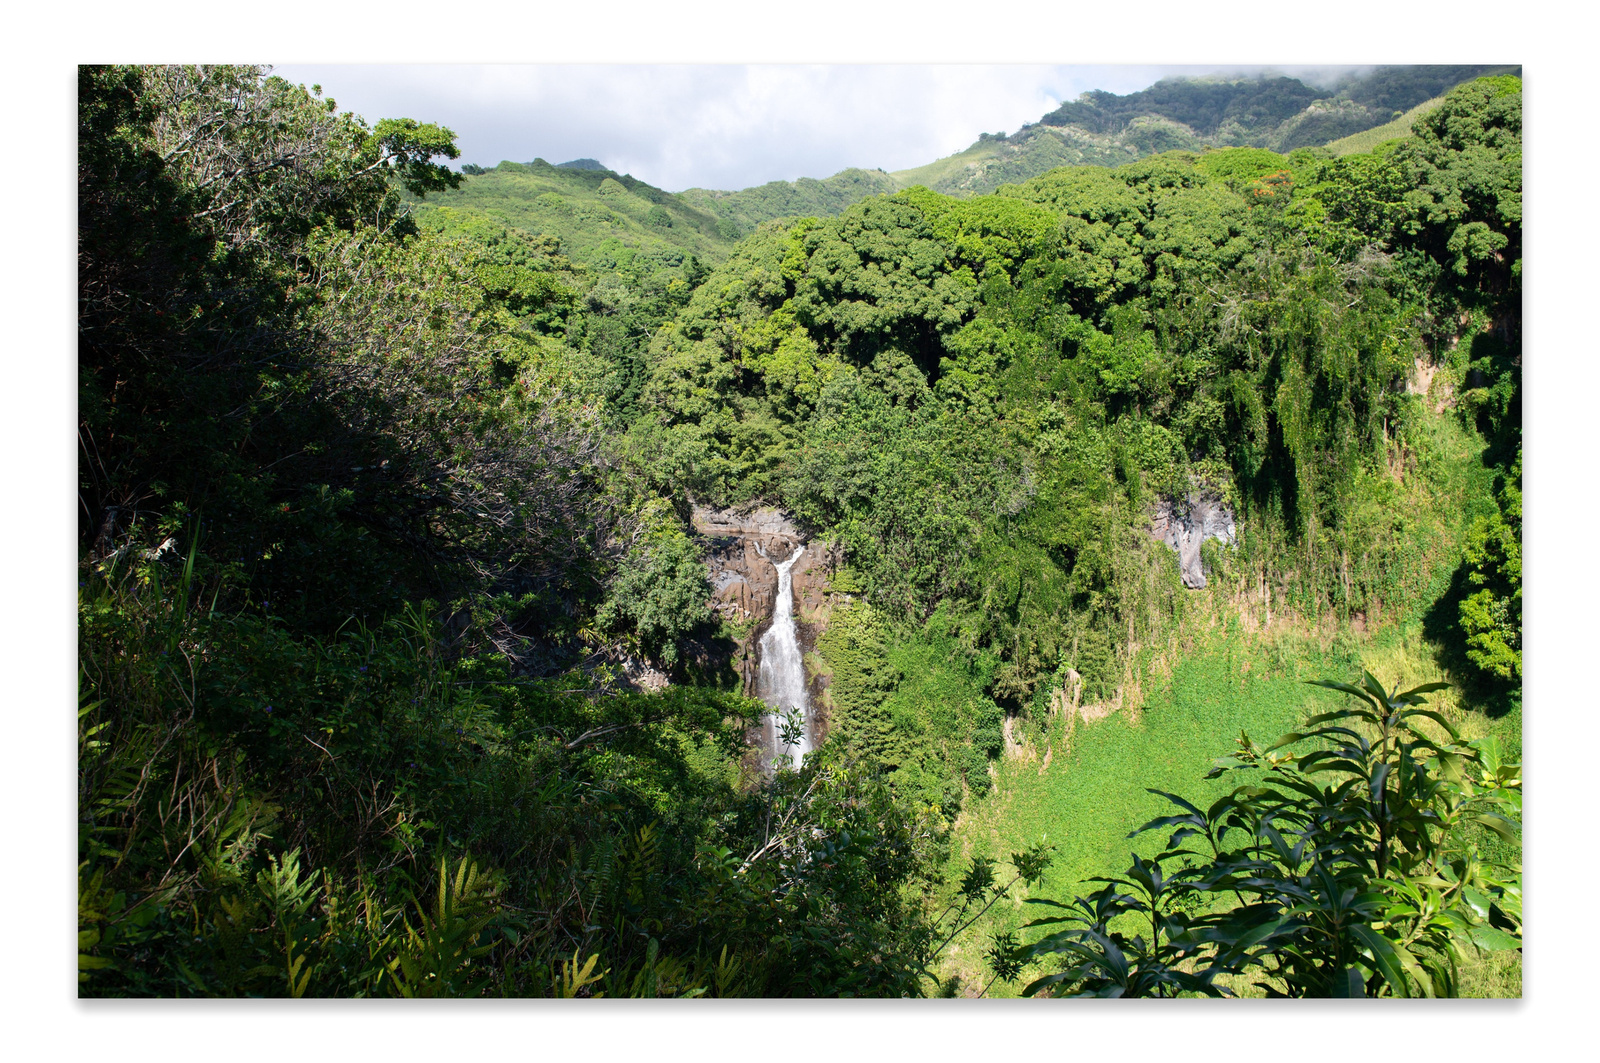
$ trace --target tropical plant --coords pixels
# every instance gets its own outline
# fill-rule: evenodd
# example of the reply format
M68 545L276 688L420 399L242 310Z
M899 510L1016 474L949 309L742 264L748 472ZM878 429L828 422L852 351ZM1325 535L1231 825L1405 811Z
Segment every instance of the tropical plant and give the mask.
M1061 911L1026 924L1050 932L1019 950L1024 963L1056 962L1058 969L1031 981L1025 993L1062 992L1080 996L1232 995L1244 975L1270 996L1457 996L1460 965L1480 951L1521 947L1521 866L1499 864L1483 852L1484 830L1515 844L1520 839L1520 766L1504 762L1493 739L1464 742L1443 714L1422 706L1439 682L1389 692L1368 672L1360 687L1321 679L1314 684L1349 695L1355 703L1308 718L1306 727L1262 749L1244 735L1235 754L1218 760L1208 778L1243 770L1261 773L1203 809L1176 795L1161 793L1182 812L1153 820L1131 834L1172 830L1162 851L1149 861L1135 855L1133 866L1087 898L1029 901Z

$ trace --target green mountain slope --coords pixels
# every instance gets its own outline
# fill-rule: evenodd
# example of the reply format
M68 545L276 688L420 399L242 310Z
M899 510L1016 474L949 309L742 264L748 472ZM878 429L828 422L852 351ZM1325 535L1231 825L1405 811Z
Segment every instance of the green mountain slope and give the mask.
M1429 110L1452 86L1482 75L1521 71L1519 66L1391 66L1348 77L1330 88L1317 88L1290 77L1169 78L1146 90L1122 96L1100 91L1087 93L1010 135L985 133L963 151L917 167L896 171L849 169L822 180L806 178L729 192L692 188L678 195L690 205L748 232L763 221L800 216L833 216L862 199L919 185L957 197L981 194L1069 165L1116 166L1165 151L1234 146L1260 147L1280 152L1339 141L1341 155L1408 133L1412 120ZM1385 132L1369 142L1367 132L1381 127Z
M916 168L898 171L891 175L900 188L923 185L949 195L962 196L989 193L1004 184L1022 182L1061 166L1074 165L1116 166L1150 154L1177 149L1197 150L1203 145L1185 126L1159 118L1143 117L1133 122L1123 136L1111 136L1089 132L1077 127L1028 126L1009 137L1002 134L984 134L972 146L959 153Z
M739 233L738 228L668 192L586 160L554 166L539 158L530 163L503 162L495 169L470 174L460 188L411 204L420 225L438 227L444 220L437 212L452 211L456 218L482 216L533 234L557 237L561 252L578 265L605 270L642 255L675 266L689 255L712 265L725 259Z
M748 232L764 221L787 217L836 215L851 205L872 195L892 193L905 186L894 177L882 171L851 168L825 179L802 178L793 182L776 181L735 192L691 188L679 194L680 199L696 208L738 226L741 231Z
M1322 90L1288 77L1165 79L1148 89L1122 96L1100 91L1086 93L1012 135L984 134L966 150L929 164L890 174L901 189L919 184L955 196L982 194L1005 184L1027 180L1062 165L1117 165L1165 151L1237 146L1265 148L1282 153L1352 136L1401 118L1400 112L1416 107L1399 130L1380 139L1404 135L1425 104L1461 82L1494 73L1521 72L1516 66L1420 66L1382 68Z
M1328 145L1340 154L1370 150L1375 144L1409 134L1411 122L1437 104L1449 87L1485 74L1521 70L1513 66L1414 66L1380 68L1321 89L1290 77L1172 78L1127 96L1090 91L1010 135L984 133L966 150L918 167L892 172L851 168L824 179L802 178L733 191L692 188L674 194L612 171L590 158L552 165L538 159L528 164L505 162L491 171L473 171L463 187L415 205L420 219L441 208L483 216L529 232L558 238L562 252L578 265L612 270L641 254L675 268L687 253L713 266L727 257L734 243L768 220L835 216L859 201L920 185L956 197L979 195L1031 179L1063 165L1117 166L1166 151L1248 146L1285 153L1299 147Z
M1369 152L1386 141L1399 139L1410 135L1413 122L1437 108L1444 100L1443 95L1421 102L1390 122L1330 142L1324 146L1339 156Z

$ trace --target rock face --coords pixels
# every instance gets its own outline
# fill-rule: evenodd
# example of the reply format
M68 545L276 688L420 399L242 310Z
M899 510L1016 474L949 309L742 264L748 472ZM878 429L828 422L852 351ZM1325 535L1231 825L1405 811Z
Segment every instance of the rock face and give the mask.
M704 538L714 596L712 605L724 618L736 624L754 622L740 643L736 661L747 692L754 692L758 677L757 644L772 615L779 585L775 562L789 558L803 544L808 547L791 571L794 611L802 649L808 651L816 644L818 614L826 598L829 577L838 564L836 553L823 545L806 543L798 527L781 511L771 508L748 510L716 510L695 505L692 514L693 529Z
M1171 547L1179 554L1182 581L1187 588L1200 589L1208 585L1200 558L1200 545L1207 537L1231 546L1237 541L1234 516L1217 493L1203 490L1190 493L1183 499L1161 498L1153 506L1149 535Z

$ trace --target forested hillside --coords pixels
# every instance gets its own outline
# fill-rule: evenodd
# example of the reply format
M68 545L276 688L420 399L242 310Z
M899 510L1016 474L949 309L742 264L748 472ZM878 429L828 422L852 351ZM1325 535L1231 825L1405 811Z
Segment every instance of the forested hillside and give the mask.
M1322 89L1289 77L1172 78L1126 96L1091 91L1009 135L984 133L963 152L894 173L852 168L823 179L804 177L731 192L693 188L674 194L652 188L589 159L552 168L539 159L530 164L504 163L492 170L466 166L464 174L489 177L441 200L448 205L491 213L497 220L539 232L559 234L582 256L598 245L644 247L664 242L718 262L728 247L709 248L701 238L714 232L729 242L750 233L762 222L785 218L835 215L866 198L920 186L958 197L991 192L1067 165L1116 166L1165 151L1251 146L1282 152L1363 138L1353 150L1368 151L1383 141L1398 138L1451 87L1485 73L1520 74L1520 67L1419 66L1377 68ZM639 200L603 198L621 191L603 183L605 173L626 186ZM602 173L593 179L568 180L561 166ZM662 205L663 211L644 218L643 203Z
M96 996L1372 995L1520 992L1521 450L1521 81L1508 75L1467 81L1378 151L1161 150L1122 165L1064 166L961 199L921 185L881 196L882 173L762 190L671 195L607 170L532 163L461 177L451 131L405 118L368 123L255 68L81 68L79 91L80 558L79 871L80 994ZM798 769L751 741L763 712L732 663L752 634L716 610L694 507L778 509L838 561L807 663L824 729ZM1180 119L1254 134L1315 104L1265 82L1247 100ZM1440 88L1393 78L1336 97L1385 120ZM1225 513L1229 535L1202 535L1192 572L1152 528ZM1055 116L1115 125L1119 109L1096 96ZM1311 678L1354 682L1302 700Z
M1320 88L1286 76L1168 78L1145 90L1121 96L1101 91L1088 92L1012 134L984 134L963 152L924 166L891 174L900 189L920 184L957 197L994 191L1006 183L1021 182L1063 165L1118 165L1164 151L1256 146L1279 152L1318 146L1380 126L1466 80L1486 74L1520 74L1520 67L1419 66L1381 68L1349 76L1333 87Z
M905 187L892 176L881 171L851 168L825 179L801 178L793 182L774 181L758 187L732 192L725 192L691 188L680 194L683 199L721 218L741 235L751 232L763 221L804 216L831 216L870 196L891 193Z

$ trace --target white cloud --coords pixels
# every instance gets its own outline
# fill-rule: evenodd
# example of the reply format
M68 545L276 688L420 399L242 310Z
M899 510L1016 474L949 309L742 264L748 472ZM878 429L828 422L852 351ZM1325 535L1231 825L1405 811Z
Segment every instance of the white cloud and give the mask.
M1237 66L881 65L539 65L279 66L275 72L293 81L321 84L342 106L371 119L402 116L443 123L456 131L463 161L491 167L503 160L560 162L585 156L673 192L691 186L732 189L805 176L823 178L850 166L891 170L913 167L964 149L982 132L1011 132L1091 88L1123 94L1146 87L1163 76L1260 69ZM1301 67L1294 72L1304 77L1319 70Z

